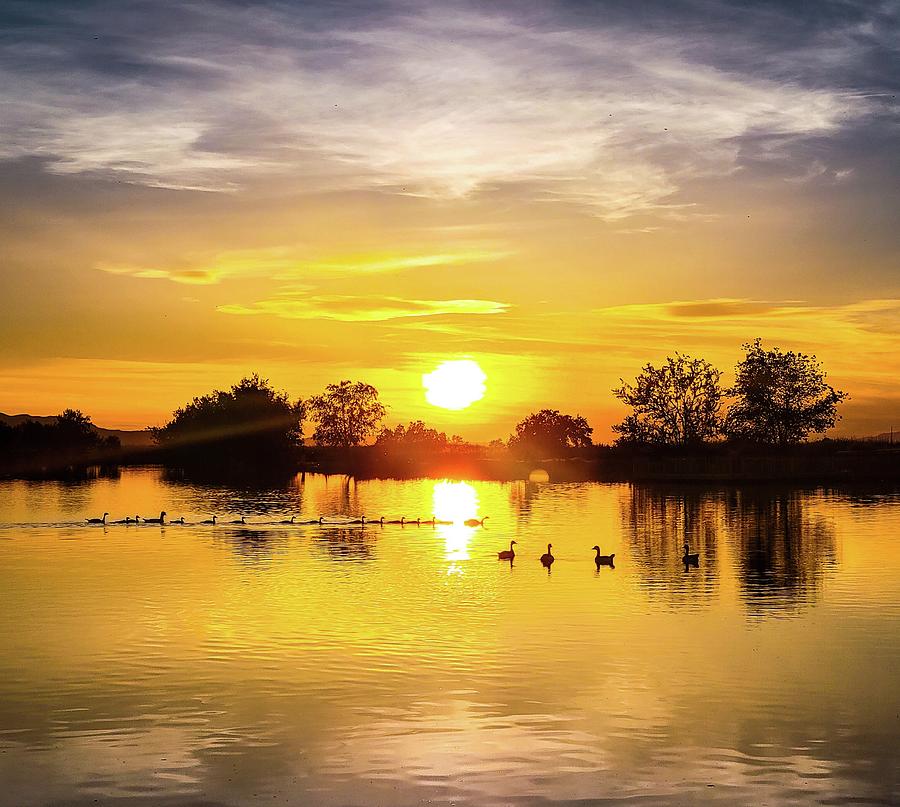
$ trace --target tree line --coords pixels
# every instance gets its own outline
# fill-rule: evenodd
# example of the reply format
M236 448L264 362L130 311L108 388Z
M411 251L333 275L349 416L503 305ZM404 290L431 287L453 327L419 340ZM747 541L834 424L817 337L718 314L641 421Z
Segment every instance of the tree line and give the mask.
M342 379L307 399L294 399L254 373L225 391L215 390L176 409L166 425L149 430L167 462L238 471L243 468L284 468L296 465L304 442L304 421L315 423L311 441L321 448L341 451L370 445L376 457L416 459L441 455L481 455L502 452L521 458L571 457L591 448L593 430L584 417L546 408L530 414L518 423L507 440L494 440L487 446L477 446L429 427L421 420L389 427L383 425L387 412L374 385ZM781 446L797 443L832 427L838 419L837 406L848 396L828 384L825 371L815 356L763 346L758 339L742 346L745 354L735 369L735 382L727 388L722 385L722 372L706 360L677 353L658 366L646 364L632 382L623 381L612 393L631 409L621 422L613 426L618 447L696 447L713 442L734 441ZM89 459L107 446L82 413L67 409L52 426L29 422L14 428L0 427L0 447L22 452L37 447L42 452Z

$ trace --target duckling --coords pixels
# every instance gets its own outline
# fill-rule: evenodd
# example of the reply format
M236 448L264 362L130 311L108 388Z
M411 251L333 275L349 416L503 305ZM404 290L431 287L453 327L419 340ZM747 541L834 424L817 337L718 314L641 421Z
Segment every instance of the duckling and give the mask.
M106 521L109 514L108 512L104 512L102 518L92 518L86 519L86 523L91 524L101 524L106 525Z
M615 553L608 555L600 555L600 546L596 545L591 548L596 551L595 562L598 568L603 565L613 567L614 563Z
M699 553L689 553L689 544L686 540L683 546L684 553L681 561L686 565L692 565L696 566L699 565Z
M481 519L471 518L467 519L463 522L465 526L472 527L484 526L484 522L488 517L487 515Z
M555 559L553 555L551 554L552 544L547 544L547 552L541 556L540 560L543 565L548 568L551 566Z
M518 543L514 540L511 540L509 550L505 550L498 552L498 559L507 559L512 560L515 556L515 552L513 548Z

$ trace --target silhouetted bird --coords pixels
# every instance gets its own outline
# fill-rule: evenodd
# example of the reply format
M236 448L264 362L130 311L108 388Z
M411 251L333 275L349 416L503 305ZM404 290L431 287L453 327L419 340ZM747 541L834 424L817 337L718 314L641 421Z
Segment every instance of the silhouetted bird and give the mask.
M498 559L507 559L512 560L515 556L515 552L513 546L518 544L515 540L511 540L509 550L505 550L498 552Z
M290 525L294 524L295 520L295 516L293 516L288 520L283 520L277 523L284 525Z
M200 522L201 524L206 525L216 525L217 521L217 517L215 514L211 519Z
M228 523L233 524L240 524L242 525L246 523L245 521L245 517L241 515L240 519L233 520Z
M92 518L86 519L86 523L91 524L106 524L106 521L109 514L108 512L104 512L102 518Z
M687 565L699 565L699 553L689 553L689 544L686 540L683 546L684 553L681 561Z
M548 544L547 548L547 552L541 556L540 560L543 565L548 568L551 566L555 559L551 552L552 544Z
M161 511L159 518L142 518L145 523L157 524L161 524L161 525L165 523L165 518L167 514L165 511Z
M610 566L614 566L615 553L608 555L600 555L600 546L596 545L591 548L596 551L595 562L598 568L603 565Z
M112 523L117 524L127 524L125 525L137 523L139 519L138 515L133 518L129 517L112 522Z
M471 527L484 526L484 522L488 517L487 515L481 519L472 518L464 520L464 525Z
M181 518L175 519L170 522L172 524L178 524L183 525L185 524L185 520L183 516Z

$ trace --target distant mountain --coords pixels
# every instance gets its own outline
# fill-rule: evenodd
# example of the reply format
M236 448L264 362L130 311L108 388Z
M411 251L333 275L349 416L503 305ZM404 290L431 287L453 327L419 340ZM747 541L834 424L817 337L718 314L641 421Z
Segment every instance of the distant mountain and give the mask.
M124 430L110 429L94 426L95 431L102 437L118 437L122 448L138 448L147 447L153 444L151 435L145 430ZM10 426L15 426L29 420L47 424L54 424L57 420L57 416L36 416L25 414L8 415L0 412L0 422Z

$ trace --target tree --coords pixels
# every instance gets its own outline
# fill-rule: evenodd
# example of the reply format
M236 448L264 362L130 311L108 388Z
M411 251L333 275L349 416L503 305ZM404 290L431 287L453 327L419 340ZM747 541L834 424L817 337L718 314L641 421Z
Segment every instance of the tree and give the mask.
M623 381L620 387L613 390L614 395L634 410L622 422L612 428L618 433L617 444L629 443L684 446L695 445L714 438L720 433L721 425L720 411L723 392L720 386L720 371L704 360L677 353L674 358L670 356L660 368L647 363L632 385Z
M164 427L150 429L158 445L170 450L176 458L189 464L218 465L223 470L249 464L259 468L274 467L288 463L301 443L304 406L301 400L292 403L286 393L275 390L267 380L254 373L233 386L230 391L215 391L199 397L174 412L171 420Z
M387 410L378 400L378 391L374 386L360 382L353 383L347 379L335 384L330 384L322 394L309 398L306 405L311 418L318 423L313 437L319 445L342 447L359 446L376 431Z
M837 405L847 397L847 393L835 389L826 382L826 374L815 356L791 351L785 352L776 347L766 350L758 337L754 342L744 344L745 358L737 365L735 385L727 392L736 399L726 416L725 429L729 437L757 442L784 445L801 442L811 433L821 433L834 426L838 418Z
M397 425L395 429L386 428L381 431L375 441L375 445L389 453L430 454L443 452L447 450L449 443L446 433L440 432L427 426L422 420L411 422L405 427L401 424Z
M515 432L508 440L509 448L516 453L532 457L555 457L567 455L575 448L592 446L591 436L593 431L584 417L563 414L556 410L544 409L529 415L517 424Z

